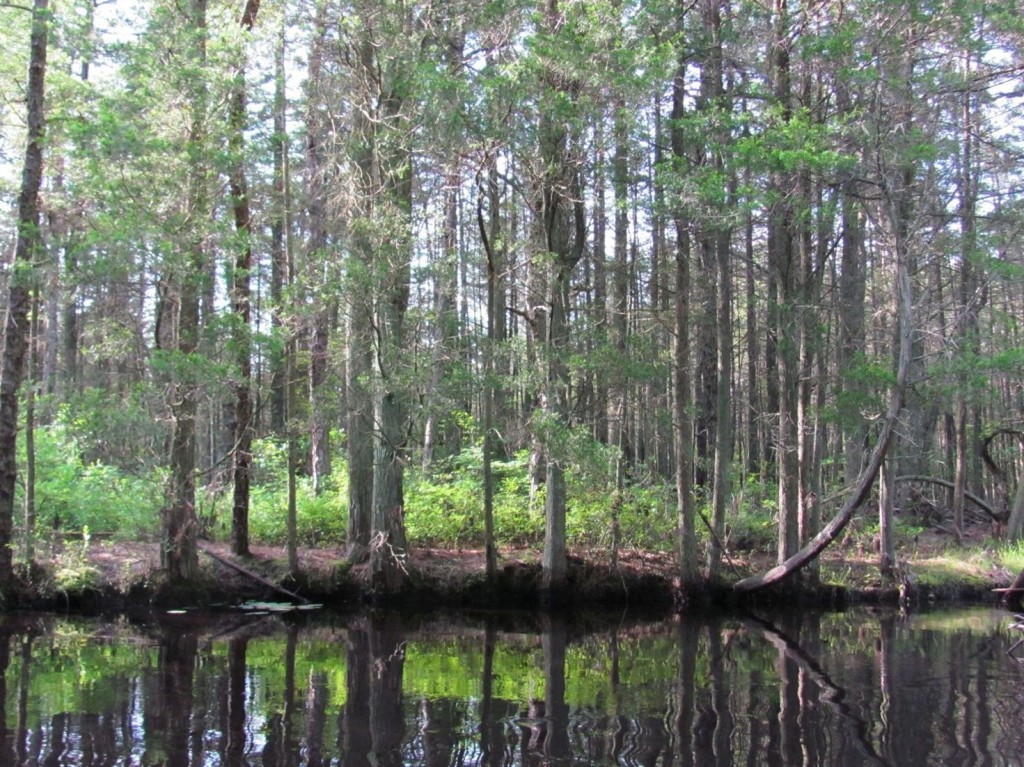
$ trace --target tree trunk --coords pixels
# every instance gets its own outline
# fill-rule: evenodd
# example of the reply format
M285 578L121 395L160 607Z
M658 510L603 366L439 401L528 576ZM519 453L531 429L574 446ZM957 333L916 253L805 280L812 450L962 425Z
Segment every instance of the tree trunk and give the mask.
M329 357L329 343L334 316L333 299L329 299L315 310L310 336L308 376L309 426L309 459L313 493L318 496L323 493L326 481L332 472L329 434L330 430L328 401L332 394L326 385ZM318 297L314 299L319 305L323 297Z
M404 528L404 470L408 430L408 390L405 381L405 320L410 298L411 262L413 255L412 222L413 165L410 142L411 129L407 116L410 60L388 61L389 77L378 79L383 34L411 32L410 17L405 8L398 8L393 17L379 16L361 30L358 45L360 74L369 87L358 96L365 100L359 131L361 137L355 155L356 166L368 186L366 200L362 202L360 257L373 279L371 327L374 335L372 370L373 430L372 505L370 540L370 564L374 589L387 594L399 590L407 578L406 560L407 550Z
M763 429L760 379L756 289L754 257L754 224L753 215L748 213L744 222L744 295L746 346L746 377L747 399L745 470L747 475L754 477L762 472L765 464L766 440L758 438Z
M34 278L34 266L43 256L43 244L40 229L40 193L43 169L42 155L45 121L44 102L48 25L48 0L33 0L27 96L27 117L28 131L18 204L18 225L14 262L8 290L7 315L5 320L3 357L0 361L0 592L7 592L13 584L13 525L17 474L16 449L18 426L18 396L23 377L30 331L29 318Z
M1011 542L1020 540L1024 534L1024 476L1018 477L1018 484L1006 528L1006 539Z
M553 449L560 450L561 446L551 446L549 434L546 455L545 535L542 561L544 590L554 592L563 587L567 574L566 543L566 489L563 459L560 455L555 455ZM569 298L569 270L558 266L558 271L551 283L548 347L549 361L545 414L552 424L563 425L568 410L567 399L568 371L564 360L569 340L569 329L566 315Z
M783 170L773 171L771 184L775 195L768 221L768 242L770 267L776 290L774 331L777 344L778 426L776 445L778 486L778 561L782 563L792 556L799 544L800 486L798 415L799 387L799 267L794 240L795 214L793 199L794 175ZM772 87L775 104L780 110L782 123L788 123L792 118L791 99L790 56L792 44L789 16L785 0L774 0L773 39L771 54Z
M864 443L867 431L859 400L865 386L858 381L857 368L865 347L865 307L866 277L864 264L862 215L857 183L851 174L841 182L841 273L839 278L838 333L838 346L835 365L840 372L840 385L837 393L844 460L844 485L851 485L863 469ZM845 84L838 89L837 99L840 114L846 115L853 109Z
M613 164L614 216L614 259L610 283L610 295L608 323L611 344L614 350L615 366L608 373L607 419L608 425L608 444L620 451L620 461L626 459L627 452L625 420L627 413L627 341L628 325L627 318L628 296L628 225L629 133L625 115L626 106L620 97L611 104L614 111L614 151Z
M500 224L499 198L497 184L497 166L494 158L489 158L487 180L486 196L490 204L490 225L484 221L483 202L485 190L481 189L477 212L478 227L486 255L487 285L487 337L484 350L484 375L485 379L483 425L482 464L484 503L484 533L485 569L488 582L493 584L497 574L497 554L494 531L494 486L492 468L492 456L494 452L494 415L496 392L496 381L495 349L497 342L497 318L499 289L498 272L501 265L496 250L499 246Z
M231 290L234 319L232 331L238 378L234 383L235 394L234 413L234 437L231 453L233 457L233 499L231 533L231 550L236 555L249 556L249 536L248 525L253 433L251 393L252 382L251 345L251 277L252 254L250 205L245 170L246 86L245 81L247 36L243 35L239 64L230 96L230 145L232 168L228 176L238 249L233 269ZM245 32L251 32L259 9L259 0L248 0L240 22Z
M387 388L387 382L378 370L377 388L374 395L374 419L376 431L374 439L372 535L371 540L371 568L373 589L385 593L393 593L400 589L407 575L406 563L407 549L402 518L404 513L403 466L404 458L401 453L404 446L405 410L400 400L400 393Z
M424 470L428 470L434 459L434 453L440 440L439 434L441 409L438 404L443 398L441 388L450 370L450 354L453 336L457 331L458 320L455 311L455 298L457 293L458 235L458 199L459 177L458 161L454 160L446 178L444 197L444 227L440 257L433 264L432 274L434 285L433 320L429 384L424 398L426 415L421 463ZM461 63L461 46L458 59Z
M170 502L162 511L162 530L161 563L170 582L190 582L198 575L197 526L195 511L195 486L198 383L193 357L199 350L201 284L206 278L203 228L208 208L207 167L203 155L206 148L206 94L202 84L196 84L192 99L187 141L190 151L188 206L193 229L189 232L182 263L174 269L171 280L178 292L177 323L174 346L179 359L171 389L170 407L173 423L170 453L171 473ZM191 0L188 32L193 36L186 59L191 65L202 66L206 59L206 0Z
M713 228L714 250L713 278L716 282L715 353L716 361L714 403L715 416L712 500L712 533L708 548L708 578L715 578L719 575L723 553L722 546L726 536L726 517L731 494L731 477L734 434L734 420L732 412L733 390L733 341L731 232L725 223L716 221ZM723 82L722 12L716 3L710 2L703 7L703 25L709 48L702 70L702 86L710 108L714 111L713 121L718 122L730 106ZM717 175L725 179L727 173L722 156L729 141L728 131L718 129L714 140L723 149L714 149L711 162ZM729 173L726 203L729 208L737 207L737 181L735 173Z
M681 582L684 587L696 585L699 575L694 499L693 494L693 434L690 368L690 242L689 223L680 206L673 212L676 238L674 291L675 295L672 365L673 386L672 407L677 507L677 542ZM678 164L687 159L684 132L681 122L685 114L686 55L681 53L673 81L673 95L670 136L673 157ZM679 32L683 31L686 4L680 0L677 4Z
M373 439L371 426L373 414L370 396L366 389L365 378L371 371L370 345L365 318L370 315L361 298L352 297L350 304L347 338L346 391L346 432L348 463L348 487L347 558L352 564L360 561L369 551L372 522L373 494Z
M352 255L346 275L350 286L347 297L347 352L345 377L346 436L348 460L347 560L354 565L369 555L373 520L374 464L373 425L373 400L367 384L372 368L372 327L374 323L371 286L364 275L372 270L373 246L368 230L370 225L361 223L352 233ZM373 198L374 160L370 143L373 127L371 120L357 122L357 132L361 140L354 150L352 161L358 173L360 202L359 212ZM370 71L374 62L368 58L367 41L358 41L362 71ZM327 34L327 21L325 16L318 20L318 34L321 39ZM372 98L361 93L361 98Z
M296 420L294 414L296 407L296 382L295 359L298 345L296 339L290 337L285 348L285 376L287 384L285 390L284 414L286 426L287 454L287 498L286 521L286 546L289 572L295 575L299 572L297 519L297 476L299 456L298 439L296 432ZM289 277L289 286L293 281Z
M285 27L283 23L275 53L275 79L272 145L273 166L274 212L271 221L271 273L270 296L272 309L271 322L272 331L279 337L290 332L284 329L284 285L290 283L289 252L290 221L288 183L288 158L286 78L285 71ZM284 353L275 353L270 360L271 373L270 390L270 428L273 434L283 436L286 430L286 389L289 385ZM282 339L282 344L286 346L289 342Z
M325 155L325 148L331 128L323 106L311 97L307 102L306 175L308 234L306 251L311 297L313 303L307 374L309 413L308 433L310 470L314 494L319 496L331 471L327 401L330 395L326 389L330 333L334 314L334 297L323 283L323 264L328 255L329 238L327 228L328 164ZM315 93L315 89L322 87L322 73L327 22L325 6L320 4L309 57L309 89Z
M36 389L39 384L38 379L37 339L39 331L39 302L37 297L32 300L30 324L30 343L28 353L28 380L25 395L25 427L24 442L25 446L24 515L24 558L30 565L34 562L37 507L36 502L36 454L35 439L36 417Z
M957 385L956 404L955 472L952 505L954 530L959 539L963 536L965 498L970 472L970 460L974 452L968 438L969 410L968 401L972 393L971 373L980 349L978 314L985 299L985 291L978 273L976 210L978 193L978 182L974 147L976 140L976 126L975 103L978 97L970 87L966 87L961 97L961 122L960 177L958 181L958 209L960 228L960 280L958 298L957 342L960 346L964 370ZM963 80L970 84L972 76L973 54L969 49L962 54L964 65Z
M895 484L892 460L885 460L880 470L879 485L879 533L878 546L879 568L883 577L887 579L893 577L896 561L895 551L894 516Z
M568 321L571 275L582 255L585 244L585 220L579 172L572 162L572 140L564 118L555 113L566 108L563 100L574 101L576 85L551 62L545 62L542 75L542 100L538 128L539 154L542 168L536 206L544 249L551 263L546 269L548 319L543 342L547 366L542 399L546 432L544 440L547 494L545 500L545 541L542 559L544 592L550 596L564 587L567 573L566 542L566 505L564 468L557 433L567 425L569 412L569 381L567 361L570 333ZM558 0L540 0L541 33L554 38L560 33L563 21Z

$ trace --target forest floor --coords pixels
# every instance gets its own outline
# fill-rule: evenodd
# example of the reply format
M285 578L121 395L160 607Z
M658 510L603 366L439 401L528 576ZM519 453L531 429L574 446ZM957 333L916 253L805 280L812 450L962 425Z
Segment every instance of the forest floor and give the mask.
M162 580L157 542L94 538L88 541L68 540L39 547L33 570L21 569L26 606L67 606L90 611L158 606L235 604L251 599L287 600L282 588L312 601L350 608L378 602L406 607L535 607L541 594L540 550L536 548L501 549L496 584L485 582L483 550L414 548L406 561L407 583L400 594L383 600L374 592L368 565L348 566L339 547L299 549L299 575L290 575L284 547L254 545L248 558L233 557L225 542L203 542L200 554L201 583L190 589L172 589ZM801 589L801 603L810 598L831 606L857 602L896 602L900 599L920 603L956 600L995 601L994 589L1008 586L1017 573L1003 561L988 529L978 525L970 529L962 543L940 529L921 533L901 546L897 578L883 579L872 546L852 537L827 549L820 559L820 585ZM680 597L673 554L623 550L614 567L608 551L582 551L570 553L568 589L557 601L579 606L635 606L662 609L680 608L690 603ZM772 568L774 561L770 553L731 552L723 567L723 584ZM727 588L720 586L705 590L708 605L729 600Z

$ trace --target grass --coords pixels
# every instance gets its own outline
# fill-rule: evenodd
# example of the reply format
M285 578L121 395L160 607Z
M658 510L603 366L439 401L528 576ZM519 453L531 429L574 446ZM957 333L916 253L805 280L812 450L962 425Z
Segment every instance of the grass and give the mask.
M1018 542L1004 543L999 550L999 556L1000 564L1015 575L1024 569L1024 541L1016 541Z
M912 526L904 526L897 529L897 559L909 579L916 587L932 590L945 590L962 588L985 589L1006 585L1024 566L1024 542L1008 543L996 540L977 532L962 545L951 535ZM824 553L821 560L821 576L824 583L857 590L868 590L896 585L883 581L878 564L878 556L874 549L875 530L871 526L857 532L838 546Z

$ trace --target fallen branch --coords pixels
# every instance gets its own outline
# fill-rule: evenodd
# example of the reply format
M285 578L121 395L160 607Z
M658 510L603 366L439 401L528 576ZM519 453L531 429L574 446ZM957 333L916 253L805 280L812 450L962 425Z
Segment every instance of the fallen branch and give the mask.
M897 483L904 482L924 482L939 485L951 489L954 487L954 483L948 480L924 475L906 475L895 478ZM992 518L995 522L1006 522L1005 518L1001 517L991 506L977 496L965 490L964 496Z
M309 604L310 600L284 588L249 570L215 553L208 548L202 542L197 542L198 549L217 562L232 569L257 582L281 594L305 604Z

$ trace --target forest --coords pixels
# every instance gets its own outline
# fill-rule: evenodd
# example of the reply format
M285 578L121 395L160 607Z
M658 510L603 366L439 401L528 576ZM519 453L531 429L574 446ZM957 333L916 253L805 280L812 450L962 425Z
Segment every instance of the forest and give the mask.
M93 532L160 539L161 566L172 583L195 578L201 539L223 539L242 557L256 540L284 545L295 570L297 546L338 547L350 563L368 562L376 590L401 590L413 546L481 547L491 577L503 546L536 546L547 590L565 584L568 553L582 547L614 562L624 549L672 552L683 586L721 579L731 549L753 545L772 552L775 570L734 583L742 591L814 569L814 559L855 517L875 531L880 569L898 570L898 525L929 518L957 539L978 523L1011 542L1024 532L1024 173L1024 18L1014 0L352 0L245 0L4 0L0 5L0 240L5 328L0 371L0 591L49 535Z

